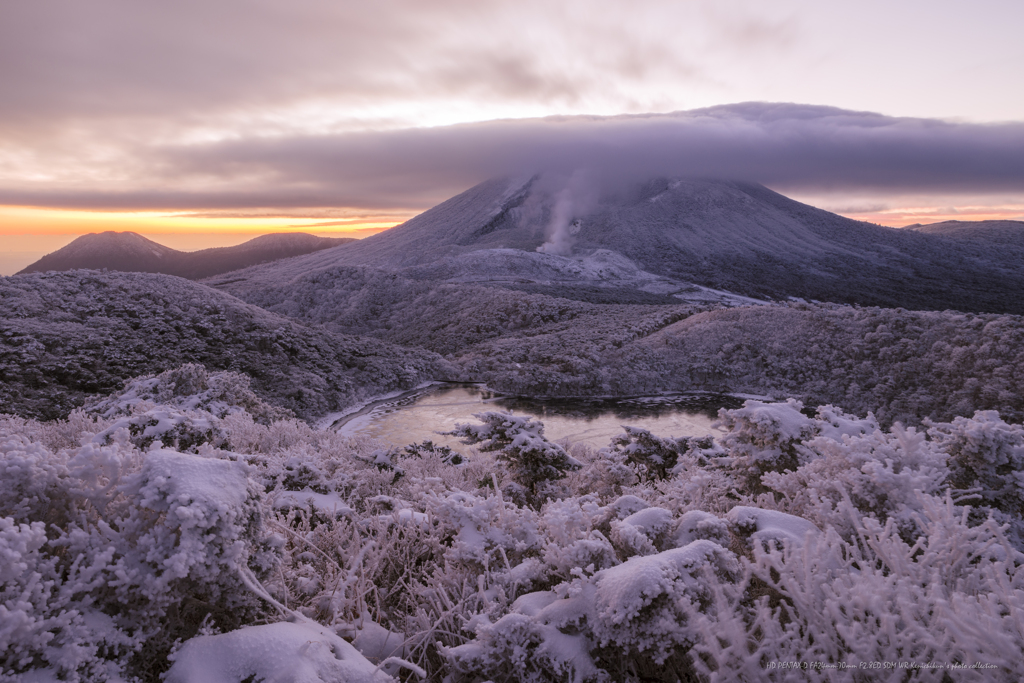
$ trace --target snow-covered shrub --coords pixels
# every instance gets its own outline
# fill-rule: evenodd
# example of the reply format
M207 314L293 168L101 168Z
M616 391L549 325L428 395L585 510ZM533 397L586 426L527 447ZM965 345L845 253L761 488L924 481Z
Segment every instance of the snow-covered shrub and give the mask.
M696 643L694 661L705 677L734 680L834 680L836 670L863 662L897 663L889 669L869 672L880 680L950 681L951 666L964 666L966 680L1018 680L1021 672L1019 653L1024 645L1024 625L1017 616L1024 605L1024 557L1014 550L998 526L991 522L973 527L967 524L967 513L946 499L922 495L920 527L924 533L909 546L891 522L883 526L867 516L856 523L856 541L847 543L832 530L804 536L802 543L754 544L747 583L738 590L722 592L732 604L731 614L724 609L713 635ZM806 669L765 671L766 662L817 662ZM750 589L765 586L771 594L762 594L750 601ZM857 512L848 506L847 512L859 519Z
M690 510L682 515L676 523L672 541L676 547L681 547L697 540L709 540L724 546L728 546L730 542L730 534L728 522L717 516L700 510Z
M896 424L888 434L879 430L855 436L843 434L839 440L821 435L804 442L805 463L792 471L765 473L761 479L762 485L776 496L778 505L784 510L813 520L823 526L833 526L849 539L852 532L852 520L842 509L843 500L849 500L861 515L871 515L882 521L893 519L905 533L914 533L919 498L915 491L935 495L943 491L949 471L946 465L947 455L933 442L927 441L924 433Z
M9 517L0 517L0 666L0 680L16 680L17 675L43 668L51 677L73 682L116 679L123 673L125 660L142 645L143 636L118 627L113 620L89 599L88 593L102 588L109 576L106 571L109 557L79 557L68 563L54 554L47 538L43 523L17 524Z
M119 430L125 431L131 443L142 449L148 449L155 443L164 444L183 451L195 451L204 444L219 448L226 444L226 437L220 427L220 420L205 410L181 410L172 406L158 405L149 410L114 419L108 428L95 435L95 440L99 443L111 444Z
M0 508L11 575L4 574L0 609L7 610L13 630L7 634L2 667L5 672L45 669L68 680L94 680L163 669L163 659L175 638L193 634L205 615L214 613L222 625L231 625L261 609L245 587L246 577L271 568L276 557L263 538L260 488L249 479L249 466L204 444L197 455L157 448L143 453L130 442L127 430L116 430L109 440L85 433L79 447L55 453L40 443L13 433L9 423L0 432ZM106 423L89 421L89 425L100 428Z
M555 593L547 591L527 594L515 601L510 612L494 623L479 618L467 625L475 630L476 638L471 642L446 650L445 654L459 681L490 680L496 683L554 683L560 681L584 682L598 680L611 682L610 677L597 666L590 653L594 641L576 625L584 621L587 611L581 600L571 601L559 600Z
M506 463L514 480L526 488L535 496L541 495L549 482L564 478L567 472L581 468L582 464L570 455L559 445L549 441L543 435L543 423L526 416L516 416L508 413L494 412L481 412L473 416L482 421L483 425L459 424L449 434L460 437L468 444L477 444L480 451L494 451L498 459Z
M85 503L74 489L82 484L69 469L67 455L54 453L42 444L12 432L10 424L0 432L0 654L0 680L34 669L45 669L70 681L102 679L119 675L127 658L143 643L140 637L116 626L90 593L105 588L112 551L78 556L67 553L60 542L63 534L79 517Z
M1024 426L1006 424L995 411L978 411L971 418L957 417L950 423L942 424L928 423L928 434L950 458L950 486L978 495L984 508L994 512L1000 520L1010 524L1009 532L1018 548L1024 549Z
M204 365L188 363L156 375L139 377L126 381L123 390L110 396L86 401L85 410L108 418L133 414L154 404L177 407L183 411L200 410L210 413L219 418L244 411L262 425L295 416L289 410L268 404L257 396L250 387L251 381L248 375L227 371L209 372Z
M712 608L714 595L710 584L734 579L740 567L732 553L712 541L698 540L685 546L645 557L632 557L621 565L605 570L595 577L595 619L593 625L594 636L601 647L616 650L627 658L651 658L658 666L674 655L682 654L705 635L693 627L692 618L695 613L704 612Z
M800 546L807 540L808 536L815 537L821 532L814 524L803 518L777 511L745 506L735 506L725 518L738 537L747 539L752 546Z
M84 435L93 435L105 429L112 421L79 408L70 412L66 419L59 419L47 422L40 422L24 420L10 416L0 416L0 432L16 433L44 446L55 453L65 449L73 449L80 445ZM8 427L3 426L6 421ZM17 421L18 427L14 426Z
M139 553L133 560L148 563L147 572L137 588L156 605L160 604L173 585L184 579L204 586L214 600L220 598L219 590L227 576L227 587L238 587L234 577L249 570L248 564L260 543L262 509L259 503L259 490L249 478L247 464L234 460L199 456L163 449L150 451L144 455L139 471L126 479L120 489L134 504L119 521L121 532ZM137 512L137 508L160 514L164 523L154 525Z
M317 432L308 424L296 419L286 419L278 420L266 425L258 423L247 411L228 414L222 421L222 427L228 438L227 448L235 452L251 454L269 454L279 452L289 448L310 446L321 447L340 444L343 439L332 433Z
M225 371L209 373L203 365L188 364L156 375L128 380L120 393L87 402L83 412L109 420L108 426L97 434L98 442L109 443L118 429L127 429L132 442L140 448L147 449L156 441L183 451L195 452L202 444L218 447L226 446L228 439L222 420L231 417L268 425L293 417L291 412L263 402L250 388L248 375Z
M639 480L636 469L627 460L625 454L611 448L592 449L578 444L571 450L574 457L585 466L568 474L566 480L572 490L596 495L602 500L610 500L621 496L624 490L637 484Z
M246 587L255 571L261 573L273 567L276 553L266 545L261 524L260 488L248 478L248 465L213 454L193 455L160 448L144 453L125 447L86 444L68 463L83 485L78 492L94 509L86 526L73 525L57 543L71 556L92 557L108 554L103 585L93 590L92 597L111 613L118 627L132 633L149 633L133 666L164 667L163 659L175 638L191 636L205 617L211 614L219 626L229 628L260 613L259 602Z
M462 465L465 461L463 455L444 445L435 445L431 440L426 440L418 444L410 444L404 447L404 455L411 457L423 457L431 455L438 457L445 463L455 465Z
M0 515L8 517L19 523L42 522L63 526L74 512L73 498L68 493L73 484L67 468L67 458L62 454L55 454L43 445L7 428L0 430Z
M857 418L831 406L820 407L813 419L800 414L800 403L770 404L748 401L741 410L721 411L721 424L731 430L719 439L722 451L708 461L741 475L740 487L752 502L760 494L770 494L769 499L757 503L806 517L823 527L833 526L848 538L852 532L851 520L839 508L844 499L852 502L860 514L872 515L883 521L893 518L905 533L913 533L916 491L940 495L949 474L948 456L937 442L927 440L925 433L897 424L888 432L881 431L873 417Z
M736 579L739 565L731 552L709 541L699 540L685 546L644 557L636 557L588 576L583 573L550 591L533 592L516 599L509 613L494 623L482 619L470 624L475 630L476 640L446 651L454 670L470 678L474 676L503 680L558 681L602 681L621 680L660 671L672 680L685 675L690 666L688 650L705 635L694 627L694 614L715 611L713 584Z
M648 507L619 520L612 520L610 527L610 539L623 556L628 557L639 555L651 555L665 549L670 531L675 524L675 520L671 511L658 507Z
M582 538L574 540L566 545L549 544L543 555L543 563L528 564L524 563L515 569L513 576L517 578L520 574L540 584L543 578L549 583L554 584L570 581L574 577L608 568L620 562L615 547L599 532L593 531Z
M794 470L809 459L803 441L814 435L814 421L802 414L803 404L791 399L784 403L766 403L754 400L747 400L742 408L734 410L721 410L715 426L728 430L720 441L729 454L729 462L733 469L746 475L748 487L755 490L764 472Z
M510 505L499 495L482 496L459 491L447 491L443 495L427 494L421 499L430 517L439 522L441 532L452 537L447 542L452 548L445 556L462 563L477 562L486 567L494 560L516 562L523 554L532 551L539 552L540 544L535 513L531 510Z

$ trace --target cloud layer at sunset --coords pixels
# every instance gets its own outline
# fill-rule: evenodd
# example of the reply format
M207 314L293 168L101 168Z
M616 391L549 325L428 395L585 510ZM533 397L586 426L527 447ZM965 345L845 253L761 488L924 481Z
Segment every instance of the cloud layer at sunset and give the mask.
M50 181L0 189L1 203L81 209L120 210L208 210L323 207L402 208L430 205L488 177L552 170L566 172L582 168L614 180L669 175L738 179L759 182L786 193L870 193L879 197L922 194L965 195L1014 195L1024 188L1024 123L979 124L893 117L805 105L749 103L672 114L506 120L440 127L351 133L262 137L180 145L141 146L131 151L137 176L113 185L103 182L67 185Z
M1024 95L1018 86L1024 51L1016 29L1024 23L1024 5L982 0L968 13L952 0L893 4L872 0L845 6L801 0L696 2L590 0L559 3L488 1L339 3L322 0L141 3L125 0L57 1L3 4L0 16L0 234L27 236L43 224L76 233L93 223L61 211L136 212L128 223L144 226L163 212L161 230L234 230L306 227L375 229L404 219L490 176L585 168L613 178L666 174L749 179L827 208L897 226L924 215L1022 217L1024 203Z

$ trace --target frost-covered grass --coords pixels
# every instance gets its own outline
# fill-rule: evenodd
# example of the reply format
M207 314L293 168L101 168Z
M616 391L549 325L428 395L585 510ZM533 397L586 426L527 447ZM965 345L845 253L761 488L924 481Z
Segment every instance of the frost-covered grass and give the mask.
M396 449L313 429L266 406L231 375L190 366L138 381L56 423L5 416L0 424L0 680L113 680L224 681L522 681L945 680L1020 680L1024 675L1024 428L988 411L922 427L882 429L872 415L858 417L826 405L810 417L798 402L757 403L721 413L722 436L714 439L668 439L633 428L602 450L547 442L538 423L489 413L459 431L487 450L468 448L460 455L428 443ZM861 669L877 662L989 667Z

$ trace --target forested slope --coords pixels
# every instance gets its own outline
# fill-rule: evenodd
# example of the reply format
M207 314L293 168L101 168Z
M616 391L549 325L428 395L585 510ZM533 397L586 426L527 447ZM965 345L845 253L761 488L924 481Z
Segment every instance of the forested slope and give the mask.
M75 271L66 273L32 274L0 279L0 411L49 418L65 415L88 394L115 390L128 377L165 370L192 361L214 369L240 371L252 376L254 389L269 401L307 418L342 408L359 399L447 375L450 369L435 353L417 349L404 349L381 341L314 330L204 286L180 278L154 274Z
M633 395L664 391L709 390L795 397L813 404L829 403L863 413L871 410L883 422L917 423L925 417L946 420L984 410L998 409L1007 419L1019 421L1024 414L1024 322L1020 316L829 306L796 305L726 309L701 312L624 344L608 347L595 342L584 330L519 339L506 338L480 343L460 356L459 363L497 390L525 394L577 394L598 393Z
M486 382L493 389L514 394L560 396L637 395L667 391L709 390L798 397L810 403L830 403L861 412L874 411L881 421L919 422L922 418L945 419L995 408L1014 419L1024 412L1024 333L1020 316L801 304L723 308L686 304L600 304L482 284L415 280L407 276L418 269L397 272L370 268L335 268L262 290L239 287L239 295L268 309L343 333L368 335L398 344L421 347L443 354L460 368L460 378Z
M946 221L932 224L908 226L911 230L933 235L939 235L956 240L959 244L970 243L987 243L1004 248L1008 247L1017 252L1024 252L1024 221L1002 220L984 220L982 221Z
M509 282L494 286L481 283L456 283L408 277L407 273L362 267L340 267L316 273L287 284L256 289L227 282L221 288L270 311L346 334L368 335L397 344L422 347L443 354L456 355L474 344L498 337L527 337L559 330L586 329L595 339L626 335L633 327L651 328L650 318L657 319L659 327L699 309L670 297L649 295L649 299L659 303L644 303L643 292L608 289L586 292L596 297L604 291L605 301L619 299L623 303L596 303L508 288Z

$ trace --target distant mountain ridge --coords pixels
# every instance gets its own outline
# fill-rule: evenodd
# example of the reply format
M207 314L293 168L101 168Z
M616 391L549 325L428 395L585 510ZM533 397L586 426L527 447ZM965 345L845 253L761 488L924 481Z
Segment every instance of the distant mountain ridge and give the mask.
M401 270L470 259L483 250L514 249L536 256L538 248L565 256L580 257L603 249L619 253L647 273L746 296L782 300L792 297L840 303L927 310L951 309L977 312L1024 313L1024 265L987 240L952 240L946 236L858 222L790 199L757 184L743 182L662 178L629 185L587 200L574 200L568 188L552 187L541 177L486 181L402 224L342 249L310 254L290 261L257 266L209 282L215 286L229 285L237 297L266 286L280 287L322 271L354 266Z
M303 255L355 241L353 238L326 238L303 233L286 233L263 235L236 246L213 248L192 252L185 252L166 247L133 232L106 232L83 235L61 249L45 256L22 270L18 274L86 269L169 274L190 279L198 279L285 258Z
M1024 251L1024 221L1004 220L962 221L955 221L951 220L932 224L916 224L906 228L919 232L947 237L960 240L985 241L1005 246L1009 246Z

